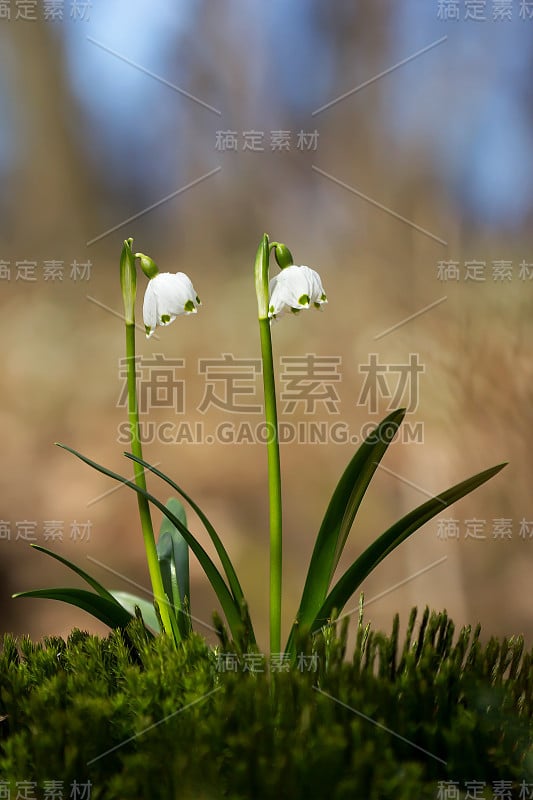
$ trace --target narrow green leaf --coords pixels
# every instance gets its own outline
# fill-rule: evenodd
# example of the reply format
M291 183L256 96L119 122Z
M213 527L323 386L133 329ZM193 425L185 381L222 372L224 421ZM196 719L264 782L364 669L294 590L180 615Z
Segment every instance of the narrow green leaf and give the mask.
M236 601L240 605L244 599L243 592L232 563L222 542L215 529L205 514L189 495L177 484L169 477L161 471L147 462L130 453L125 453L126 457L140 464L167 483L172 488L188 503L195 512L203 524L214 545L227 578L230 589Z
M179 639L188 635L191 621L183 616L183 608L186 596L181 597L181 593L173 551L173 540L169 531L165 531L159 538L157 548L159 565L166 597L173 610L172 617L177 627L177 634ZM188 547L185 542L185 544L188 553ZM168 522L166 518L163 519Z
M297 617L298 625L309 625L312 621L326 598L331 581L362 499L378 465L395 435L405 415L405 409L398 409L385 418L370 434L361 445L345 470L333 494L327 509L315 543Z
M164 516L161 522L157 546L158 557L162 571L164 587L166 592L172 599L177 608L181 608L185 597L190 598L189 553L189 547L182 535L169 519ZM165 505L182 523L186 528L187 524L186 513L182 503L175 498L170 498Z
M190 604L189 547L182 535L169 519L163 516L160 527L157 550L164 588L167 595L174 608L176 624L180 638L186 638L191 632L191 621L189 612ZM187 520L184 505L176 498L170 498L165 505L187 528Z
M241 612L221 575L209 556L196 539L174 514L167 509L158 499L145 490L126 478L98 464L67 445L57 444L96 470L131 488L154 505L173 523L183 536L200 563L219 600L233 635L236 642L240 640L242 627ZM251 641L255 644L254 631L250 631Z
M241 610L241 618L246 628L250 631L251 641L255 641L252 622L249 614L248 607L238 577L227 552L213 525L199 506L187 493L166 474L142 459L130 453L125 453L126 457L140 464L167 483L172 488L191 506L203 524L214 545L227 578L230 590L236 603ZM179 618L180 623L186 622L182 614Z
M50 556L65 565L79 576L85 581L102 597L112 602L116 602L116 601L112 594L95 579L90 576L90 575L61 555L42 546L37 544L31 544L31 547Z
M151 628L155 633L160 633L160 627L153 603L146 599L124 591L113 591L112 596L128 613L135 617L135 607L138 606L141 612L145 624Z
M125 610L120 603L113 598L111 600L83 589L67 588L53 588L49 589L41 589L23 592L12 595L16 597L39 598L57 600L73 605L89 613L111 628L125 628L134 617Z
M359 557L336 583L318 612L311 626L311 632L316 631L325 624L335 610L340 613L349 599L362 582L385 557L430 519L496 475L507 464L500 464L471 477L438 495L410 512L387 530L371 545Z

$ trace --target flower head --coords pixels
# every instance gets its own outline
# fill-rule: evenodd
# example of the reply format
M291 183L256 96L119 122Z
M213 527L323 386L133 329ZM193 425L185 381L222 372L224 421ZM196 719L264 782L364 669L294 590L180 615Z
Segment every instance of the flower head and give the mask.
M268 318L275 318L288 311L296 313L302 309L309 308L311 304L318 310L327 300L319 274L307 266L292 265L281 270L270 282L269 287L270 296Z
M173 322L178 315L196 313L200 300L189 277L182 272L174 273L159 273L150 279L145 293L143 305L143 316L147 339L153 334L157 325L165 326Z

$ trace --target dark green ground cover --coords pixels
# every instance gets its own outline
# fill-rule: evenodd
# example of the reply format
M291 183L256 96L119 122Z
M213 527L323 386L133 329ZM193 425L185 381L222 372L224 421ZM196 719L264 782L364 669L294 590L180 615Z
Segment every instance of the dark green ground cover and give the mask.
M178 652L164 636L149 640L138 622L103 639L75 630L66 641L52 637L38 644L5 636L0 657L0 797L52 797L50 781L58 781L56 797L127 798L225 798L253 800L268 798L353 800L464 797L470 781L486 783L486 798L494 787L511 785L512 798L533 798L533 651L526 651L521 637L479 643L479 630L462 629L457 635L447 615L426 612L417 623L412 612L405 637L399 638L397 617L390 637L359 625L354 653L346 654L346 629L339 627L297 649L306 657L269 674L268 663L257 658L254 665L266 671L252 673L253 657L233 656L229 641L215 650L194 634ZM20 794L24 782L30 782L32 794Z

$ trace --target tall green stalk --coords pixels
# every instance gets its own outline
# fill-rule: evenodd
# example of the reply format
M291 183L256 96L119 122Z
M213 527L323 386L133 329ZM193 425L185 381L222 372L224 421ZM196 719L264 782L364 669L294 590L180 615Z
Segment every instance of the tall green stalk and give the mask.
M265 416L267 428L267 442L270 530L270 653L279 653L281 649L281 606L282 584L282 515L281 478L276 397L270 322L268 315L269 293L269 242L266 233L262 239L257 252L255 263L255 282L258 306L258 312L263 373Z
M120 264L120 274L125 313L128 405L128 417L130 433L131 451L137 458L143 459L138 410L136 378L135 349L135 313L136 279L135 257L131 250L132 238L124 242ZM164 631L175 638L177 626L172 624L171 613L164 589L157 552L148 499L137 493L140 520L154 598L157 603ZM139 463L134 462L134 476L136 485L146 491L146 483L144 469Z

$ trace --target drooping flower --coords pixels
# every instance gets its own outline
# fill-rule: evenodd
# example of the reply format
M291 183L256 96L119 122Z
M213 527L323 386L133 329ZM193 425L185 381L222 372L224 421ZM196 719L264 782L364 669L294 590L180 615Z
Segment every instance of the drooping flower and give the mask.
M157 325L165 326L173 322L178 315L185 314L194 314L200 304L200 300L189 277L184 273L179 272L175 273L158 273L150 279L145 293L143 305L143 316L147 339L153 334Z
M269 283L269 290L270 296L268 317L273 319L289 311L295 313L312 305L318 309L328 300L323 288L320 276L316 271L306 266L291 265L281 270Z

